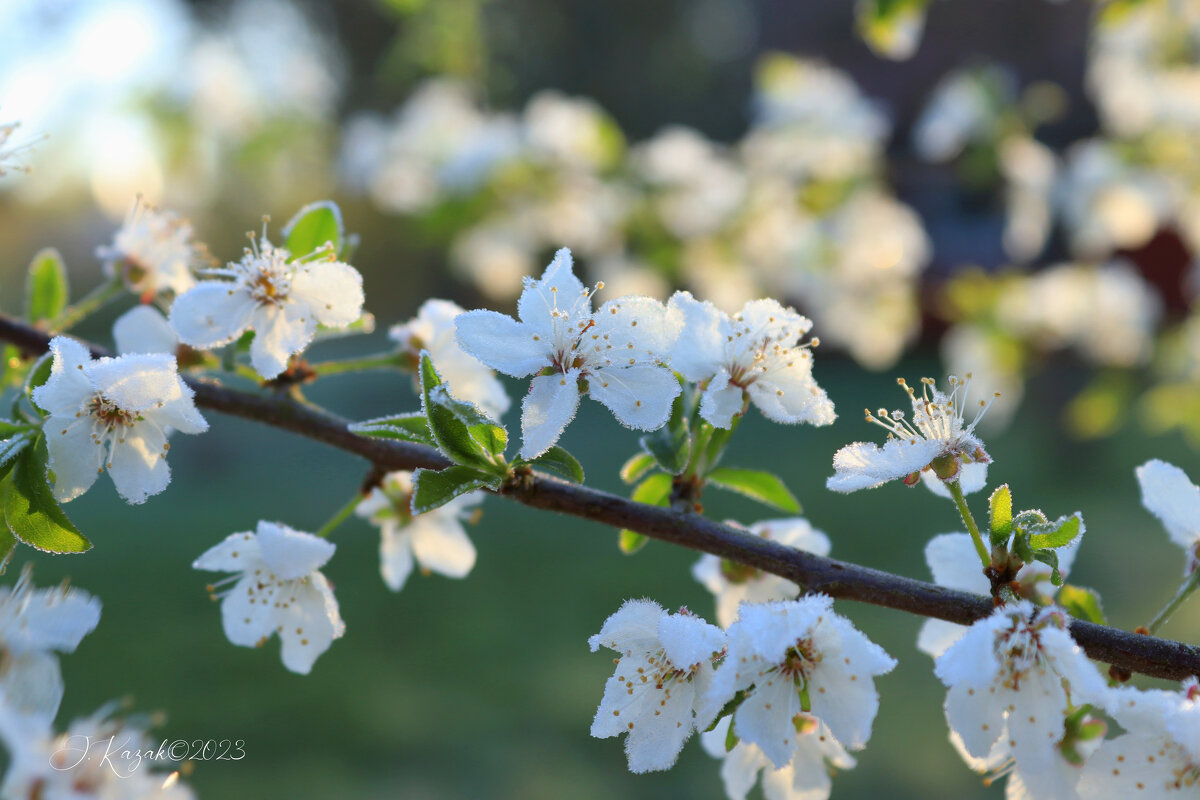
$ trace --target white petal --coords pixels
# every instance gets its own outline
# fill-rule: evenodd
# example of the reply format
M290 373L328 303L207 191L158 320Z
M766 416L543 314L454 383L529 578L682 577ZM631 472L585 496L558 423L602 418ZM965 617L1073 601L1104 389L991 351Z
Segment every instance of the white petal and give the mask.
M124 434L113 441L109 458L109 472L119 494L130 504L139 504L145 501L148 497L162 492L170 482L170 471L166 461L166 436L162 429L149 420L144 420L125 430Z
M206 281L198 284L175 299L170 310L169 321L182 342L190 346L203 349L223 345L237 338L249 327L252 315L258 304L245 289L235 283L222 281Z
M603 646L619 652L646 652L659 649L658 628L659 621L666 613L658 603L647 599L625 601L620 608L606 619L599 633L589 638L589 645L593 653Z
M90 354L82 345L71 339L59 336L50 341L50 352L53 358L47 382L33 391L33 398L37 405L51 414L74 415L96 391L85 369L92 361Z
M583 285L573 274L573 262L569 248L560 248L538 281L526 278L525 288L518 301L518 314L521 321L545 338L549 338L555 330L554 313L566 314L559 323L571 328L591 314L591 304Z
M987 483L987 474L988 464L983 462L960 463L957 479L964 495L974 493L985 487ZM953 499L943 480L931 470L921 472L922 483L935 495L948 499Z
M742 742L725 756L720 772L727 797L731 800L744 800L756 782L760 771L766 766L768 772L773 771L761 749L754 745ZM722 734L720 747L724 750L724 734ZM727 721L722 728L727 727Z
M1110 695L1107 681L1078 645L1073 640L1068 631L1052 626L1047 626L1040 633L1040 640L1043 648L1053 661L1054 670L1058 677L1066 681L1074 706L1089 703L1099 708L1106 708Z
M257 539L263 561L269 569L283 580L298 579L313 572L326 564L336 551L336 546L327 540L305 532L298 531L280 523L260 521L257 526Z
M643 655L621 659L614 674L606 683L604 695L591 728L592 737L603 738L628 733L625 746L630 771L636 773L666 769L673 765L684 743L694 729L692 714L694 688L686 681L674 685L669 693L656 688L653 681L643 682L635 680L639 666L649 674L654 668ZM628 682L633 682L632 693L627 687Z
M942 620L929 618L924 621L919 631L917 643L918 649L936 659L940 656L966 632L966 626L959 625Z
M175 375L175 386L169 397L162 400L161 405L143 410L144 417L167 429L193 434L201 433L208 430L208 423L195 407L193 389Z
M5 638L5 647L10 650L37 649L51 649L67 652L73 651L84 636L94 630L100 620L101 602L86 592L78 589L53 588L33 590L21 614L22 623L17 631L10 632Z
M308 309L297 304L286 304L281 306L265 305L258 309L251 318L256 333L250 347L252 367L264 378L269 379L276 377L286 369L290 356L300 353L313 338L317 325L317 320Z
M92 418L87 416L76 419L72 413L70 418L55 416L48 417L44 427L49 457L49 470L55 472L54 497L61 502L66 502L80 496L94 483L104 466L104 447L93 439Z
M1179 747L1172 747L1168 738L1127 733L1104 742L1085 764L1078 788L1081 795L1089 800L1152 800L1177 794L1182 798L1187 796L1173 791L1177 775L1186 773L1191 766Z
M785 766L792 759L797 733L792 719L802 711L798 691L789 678L779 678L769 673L758 678L754 689L737 709L734 716L734 725L737 733L744 741L756 744L777 768Z
M708 662L725 648L725 631L700 618L683 614L671 614L660 617L657 628L658 637L662 644L667 658L678 667L687 668L699 663Z
M836 738L852 750L864 747L870 737L872 724L878 710L879 696L872 677L888 672L896 665L895 660L841 617L833 616L825 619L824 625L836 627L840 636L840 649L832 648L812 670L809 692L813 714L826 723Z
M300 266L291 281L291 290L294 299L304 304L322 325L330 327L344 327L353 323L361 317L364 300L361 274L349 265L335 261L315 260Z
M273 582L263 584L263 589L258 589L258 578L249 573L240 578L222 601L221 606L223 629L230 642L239 646L253 647L276 631L274 608L278 586Z
M574 417L579 403L578 380L578 370L571 370L563 373L535 377L531 382L530 389L522 405L522 447L520 454L522 458L531 459L540 455L556 443L565 428Z
M808 520L802 517L792 517L758 521L751 525L749 530L756 535L791 547L821 556L828 556L831 550L831 544L827 535L821 531L814 528Z
M492 368L515 377L523 377L537 372L551 364L551 340L543 334L538 333L528 326L505 315L490 310L475 310L459 315L455 320L457 342L465 352Z
M180 396L181 388L174 356L162 354L132 354L111 358L100 358L85 369L95 386L123 410L141 412Z
M1200 490L1180 468L1159 460L1152 460L1137 468L1136 473L1141 489L1143 506L1161 520L1173 542L1185 548L1192 548L1200 538Z
M149 305L138 305L121 315L113 324L113 336L118 354L143 353L158 353L175 355L179 342L178 336L160 311Z
M972 688L985 690L991 686L1001 667L994 650L996 632L999 628L1011 625L1012 615L1026 613L1029 604L1021 603L1014 607L1003 607L984 619L978 620L969 626L961 638L935 661L935 674L947 686L964 684Z
M932 573L934 582L941 586L982 595L988 595L990 591L990 582L983 572L971 537L965 533L949 533L937 535L929 541L925 548L925 559Z
M471 541L459 522L452 515L438 512L445 509L439 509L433 512L415 517L408 527L411 538L413 552L418 563L424 568L452 578L463 578L470 572L476 562L476 551Z
M719 370L723 359L725 343L722 339L722 322L728 322L728 317L709 302L698 301L689 292L676 292L670 299L668 305L670 312L678 316L682 329L671 352L670 366L689 380L697 382L710 378Z
M833 405L824 390L817 385L811 374L811 360L806 351L802 351L790 362L792 366L781 365L763 374L747 388L754 403L765 416L776 422L784 424L808 423L819 426L831 424L836 418Z
M792 308L783 306L776 300L767 298L747 301L738 315L743 323L758 335L793 343L811 329L813 324L811 320L797 312Z
M964 684L958 684L949 689L945 702L945 712L947 721L952 730L957 733L968 753L975 758L984 758L990 753L993 745L1004 729L1004 713L1003 698L999 697L1000 689L993 692L989 688L973 689Z
M252 532L238 532L230 535L206 551L193 562L192 567L199 570L233 572L243 572L249 569L251 564L259 563L261 556L258 540Z
M606 406L623 425L640 430L654 430L665 425L670 416L672 403L682 389L672 373L664 368L649 365L597 369L588 379L588 393L596 400Z
M942 452L942 443L935 440L919 439L890 439L882 448L872 443L858 442L843 447L835 454L834 461L835 474L827 480L827 488L834 491L849 492L867 488L874 488L892 480L903 478L912 473L920 471Z
M700 413L703 418L715 427L725 429L730 429L734 415L741 412L744 402L743 388L730 382L730 374L722 367L709 381L701 396Z
M279 611L276 618L282 643L281 655L284 666L291 671L300 674L308 674L318 656L327 650L333 641L343 635L345 627L339 613L338 604L326 579L320 572L315 572L305 578L290 584L292 593L285 598L283 590L279 594L279 601L285 604Z
M1052 670L1035 668L1026 673L1018 691L1010 693L1010 711L1007 718L1007 730L1011 743L1011 749L1021 771L1029 778L1039 779L1032 785L1038 785L1055 772L1054 763L1059 757L1055 745L1063 739L1065 714L1068 708L1067 699L1058 676Z
M641 296L628 296L605 303L594 315L594 324L584 336L581 349L587 355L589 342L596 353L611 354L614 361L621 364L631 357L638 363L653 363L666 360L678 337L680 328L678 315L667 313L667 309L657 299ZM612 350L606 349L611 344Z
M6 653L0 664L0 703L19 714L52 721L59 708L64 690L58 658L52 654L35 650L17 653L13 652Z
M386 585L393 591L399 591L404 585L414 566L414 559L411 538L407 528L399 528L395 521L384 521L381 527L380 554L380 562L381 574Z

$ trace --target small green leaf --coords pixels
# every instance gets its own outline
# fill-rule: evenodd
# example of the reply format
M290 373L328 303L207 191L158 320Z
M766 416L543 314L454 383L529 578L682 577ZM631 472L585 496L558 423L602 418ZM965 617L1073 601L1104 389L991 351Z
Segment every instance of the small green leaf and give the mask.
M638 453L631 457L622 467L619 474L622 480L627 484L632 484L638 481L654 468L656 461L649 453Z
M1041 562L1051 567L1051 584L1057 587L1062 586L1063 580L1058 567L1058 559L1057 552L1052 549L1038 549L1033 552L1033 559Z
M35 410L44 417L46 412L33 401L33 391L47 382L50 375L53 362L53 358L50 353L46 353L38 359L30 370L25 385L25 392Z
M0 526L0 575L3 575L7 568L14 552L17 540L10 530L5 526ZM6 482L0 485L0 496L9 489Z
M353 423L348 426L350 431L365 436L376 438L396 439L418 443L430 446L436 446L436 442L430 432L426 416L419 412L390 416Z
M680 474L686 468L690 458L691 442L687 418L683 411L684 400L682 392L674 399L671 415L667 424L660 428L641 437L640 444L654 459L663 470L672 474Z
M1107 624L1101 605L1101 599L1099 593L1094 590L1065 583L1060 589L1057 596L1057 602L1072 616L1102 625Z
M420 514L435 509L468 492L485 487L495 489L499 487L500 481L497 477L466 466L454 465L439 471L417 468L412 477L414 487L411 505L413 514Z
M1012 503L1011 492L1007 484L998 487L989 498L990 540L993 547L1002 547L1007 544L1012 531Z
M1064 547L1076 539L1084 531L1081 515L1077 513L1059 519L1046 525L1030 528L1030 546L1036 549Z
M37 253L30 264L26 280L26 318L34 323L56 318L66 308L69 298L69 291L66 271L61 255L54 248L46 248Z
M735 468L717 468L707 475L707 481L718 487L737 492L760 502L791 513L799 513L801 509L800 504L777 475L764 471Z
M336 256L340 253L344 236L344 230L341 214L336 204L331 201L321 201L304 206L285 226L282 231L287 248L295 259L309 255L328 243L332 243L331 253Z
M552 446L549 450L531 461L527 462L532 467L546 471L572 482L582 484L584 480L584 471L579 461L565 449L559 446Z
M876 54L893 59L905 59L911 56L913 28L917 27L918 32L922 24L928 0L861 0L856 6L857 26L860 36Z
M500 468L493 456L493 452L484 442L494 443L499 438L481 429L489 426L495 428L491 423L484 423L473 426L474 433L453 409L434 400L448 397L445 391L437 391L442 382L427 353L422 353L420 365L421 388L424 414L428 421L430 431L440 451L456 463L496 472Z
M47 483L46 470L47 455L43 437L39 437L35 445L24 448L14 464L10 484L4 502L5 520L9 529L17 539L37 549L54 553L78 553L88 551L92 545L69 520L55 499Z
M633 501L664 507L668 505L673 484L673 476L665 473L655 473L644 479L634 490L631 497ZM619 533L618 544L623 553L631 554L645 545L649 539L643 534L623 528Z
M740 740L735 731L734 722L733 724L732 719L728 729L724 745L727 753L731 752L738 744Z

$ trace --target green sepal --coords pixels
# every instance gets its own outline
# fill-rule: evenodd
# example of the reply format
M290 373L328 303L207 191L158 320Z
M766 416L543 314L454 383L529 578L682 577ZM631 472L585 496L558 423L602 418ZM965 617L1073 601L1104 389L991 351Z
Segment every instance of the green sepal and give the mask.
M424 513L437 508L468 492L483 488L498 489L501 483L501 478L473 468L461 465L453 465L440 471L418 468L413 474L412 479L414 488L411 503L411 509L414 515Z
M1030 541L1030 546L1036 549L1064 547L1072 542L1083 533L1084 528L1081 515L1077 512L1072 515L1061 517L1057 520L1046 525L1032 526L1028 530Z
M69 298L69 290L66 270L61 256L55 248L47 248L38 252L34 257L29 267L26 279L25 296L25 317L31 322L36 323L57 318L67 306Z
M1094 590L1065 583L1059 590L1056 602L1068 612L1071 616L1098 624L1103 625L1107 624L1101 605L1101 599L1099 593Z
M703 732L710 732L715 729L722 719L733 714L746 698L746 692L744 689L737 691L733 697L725 703L712 722Z
M730 752L738 745L740 740L736 733L732 719L728 728L724 744L726 753Z
M651 475L644 479L633 491L631 499L637 502L664 507L668 505L673 484L673 476L662 472ZM646 544L649 539L645 535L628 529L622 529L619 534L618 544L623 553L630 554L634 553Z
M54 553L80 553L91 549L91 543L73 524L62 510L47 484L47 454L44 437L39 436L33 444L24 448L11 465L11 474L5 481L4 513L7 526L13 535L22 542L39 550Z
M419 411L387 417L383 417L352 423L348 427L349 431L368 437L403 440L436 447L436 442L431 434L426 416Z
M764 471L736 468L717 468L708 474L706 480L715 486L741 494L764 504L792 513L800 513L801 507L798 501L778 476Z
M630 484L636 483L648 473L657 463L653 456L644 452L636 454L627 460L621 468L619 475L623 482Z
M551 447L544 453L532 460L522 462L536 469L545 471L574 483L582 484L584 480L584 471L581 464L573 455L563 448L557 445Z
M285 245L295 259L310 255L328 243L332 243L331 255L336 256L340 254L345 236L340 210L333 201L320 201L306 205L300 209L284 227L281 234L285 237Z
M664 471L673 474L681 474L688 465L691 452L692 441L687 417L684 412L684 397L681 391L674 399L670 417L666 425L640 438L640 443L643 448Z
M1012 533L1012 501L1011 492L1007 484L999 487L994 491L989 499L990 544L994 547L1005 547Z

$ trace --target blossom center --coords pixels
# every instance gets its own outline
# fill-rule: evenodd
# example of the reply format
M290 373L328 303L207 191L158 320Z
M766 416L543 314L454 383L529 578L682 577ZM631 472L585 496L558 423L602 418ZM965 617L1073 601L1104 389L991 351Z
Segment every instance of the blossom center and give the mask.
M122 408L116 403L102 393L96 393L86 404L86 411L108 429L119 427L130 426L140 418L138 414Z

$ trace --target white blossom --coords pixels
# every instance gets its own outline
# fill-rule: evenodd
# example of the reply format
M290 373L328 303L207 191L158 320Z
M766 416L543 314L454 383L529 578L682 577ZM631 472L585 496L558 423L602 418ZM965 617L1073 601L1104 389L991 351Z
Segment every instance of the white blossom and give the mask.
M388 336L413 357L418 357L422 350L428 351L434 366L454 397L474 404L494 419L500 419L510 406L510 400L502 384L491 369L461 349L456 340L454 319L465 310L451 301L432 299L422 304L416 317L404 324L393 326L389 331Z
M968 533L947 533L936 536L928 542L925 548L925 558L936 584L949 588L982 595L990 595L992 586L980 567L979 556ZM918 637L917 648L936 659L961 637L967 628L961 625L928 617L922 624ZM1032 562L1021 567L1014 579L1022 597L1051 603L1059 590L1050 582L1051 568L1040 562ZM1056 550L1060 574L1065 578L1070 570L1082 539L1082 534L1068 545Z
M9 751L8 767L0 793L5 798L39 800L192 800L194 795L190 788L179 781L179 773L159 770L168 753L159 754L159 746L134 724L109 717L110 704L89 717L75 720L64 733L54 734L50 718L34 719L12 714L10 709L0 704L0 739Z
M988 408L989 403L981 400L979 411L969 425L963 420L971 375L965 381L950 375L951 392L947 394L937 389L932 379L922 378L923 390L920 396L901 378L898 383L908 394L912 404L912 421L907 420L903 412L880 409L877 416L867 410L865 419L888 430L888 439L882 447L872 443L858 442L842 447L834 456L835 474L827 480L827 489L844 492L877 487L891 480L902 479L911 486L918 480L920 472L939 462L935 470L944 481L957 480L962 464L973 462L986 463L991 462L974 430Z
M7 144L12 135L20 126L18 122L0 124L0 177L7 175L10 171L21 172L28 172L29 168L19 163L16 158L20 154L30 149L39 139L29 141L13 146L8 146Z
M831 402L812 377L812 347L816 341L800 345L800 338L812 328L811 320L771 299L750 301L732 318L708 302L700 302L686 292L677 292L668 302L671 313L678 314L684 326L671 352L670 365L687 379L704 385L699 414L717 428L730 428L734 415L739 415L750 401L769 419L782 423L831 424L836 417Z
M600 632L588 640L593 653L602 645L619 653L614 674L606 683L604 694L591 727L592 736L603 739L627 733L625 745L629 768L634 773L668 769L675 761L683 745L696 727L694 712L713 676L713 660L719 658L725 647L725 632L684 610L672 615L651 600L630 600L606 620Z
M154 353L176 355L180 345L177 335L161 312L151 305L137 305L118 317L113 326L113 338L117 350L121 355Z
M54 494L59 501L69 501L84 493L107 468L120 496L134 505L165 489L171 478L166 460L169 434L174 430L192 434L204 432L209 426L194 406L192 390L179 378L175 357L159 354L127 355L93 360L82 344L65 337L56 337L49 343L53 360L48 381L33 392L33 401L49 414L44 426L49 456L49 468L55 475Z
M802 722L810 716L825 724L839 742L852 750L862 749L869 738L879 699L873 677L890 672L897 662L832 609L832 598L813 594L794 601L741 605L737 622L728 630L728 653L722 667L717 671L698 717L701 724L714 719L725 704L741 690L747 694L732 716L735 732L743 740L757 745L778 769L789 763L796 750L797 716Z
M795 598L800 592L800 587L785 578L750 567L721 559L715 555L705 554L694 565L692 571L694 577L715 595L717 623L726 629L736 620L739 606L743 603L758 603ZM827 556L832 548L828 537L802 517L760 521L751 525L747 532L773 542L820 556Z
M1108 689L1102 677L1067 631L1065 613L1052 607L1036 611L1028 600L998 608L993 614L972 624L934 663L937 676L949 689L944 707L953 740L974 769L992 769L1013 760L1005 769L1035 798L1070 800L1082 770L1065 763L1060 749L1065 737L1067 716L1087 702L1102 709L1108 706Z
M170 322L184 344L205 350L232 342L249 329L256 333L250 347L251 363L263 378L275 378L286 369L289 357L300 353L311 342L319 324L335 328L346 327L360 318L364 300L361 275L350 265L336 261L327 248L305 257L295 259L288 250L273 245L265 238L265 230L261 241L254 240L241 259L211 273L231 280L203 281L177 298L170 309Z
M30 569L28 564L13 587L0 587L0 704L17 714L43 716L47 722L55 716L63 694L63 684L58 661L52 651L73 652L86 634L94 630L100 619L100 601L85 592L64 586L48 589L33 589Z
M1079 786L1081 795L1089 800L1125 800L1163 797L1200 798L1200 689L1194 677L1186 680L1179 692L1154 689L1144 691L1124 686L1113 691L1111 713L1126 733L1102 743L1085 765Z
M463 520L468 518L483 498L482 492L469 492L433 510L415 516L410 509L413 489L410 471L387 473L380 486L374 488L356 508L356 514L380 528L380 565L382 577L389 588L397 592L403 587L416 562L425 571L434 572L453 578L464 578L475 565L476 552L463 527Z
M165 292L179 295L193 287L196 282L193 270L202 264L202 249L192 240L193 230L190 223L171 212L156 208L139 197L131 204L123 223L114 236L112 244L97 248L96 255L102 261L105 274L111 278L120 277L131 291L148 299Z
M1200 490L1179 467L1156 459L1147 462L1136 469L1137 478L1140 485L1143 505L1161 521L1171 540L1183 548L1186 554L1185 573L1189 574L1195 570L1200 559Z
M730 717L723 718L713 730L701 734L702 745L711 756L723 759L720 773L729 800L744 800L762 772L762 789L765 800L828 800L832 786L831 776L835 769L852 769L856 763L822 722L810 715L801 714L796 737L795 751L790 762L777 770L760 748L746 741L740 741L726 753L726 741L731 721Z
M278 633L282 643L282 663L292 672L308 674L317 658L345 631L331 586L319 569L332 557L336 546L324 539L279 524L260 520L255 533L245 532L232 534L200 556L193 564L194 569L236 572L213 587L214 597L221 597L222 625L230 643L241 646L261 646L271 635ZM231 582L233 587L217 589Z
M671 405L681 388L672 373L658 363L667 353L678 331L661 303L648 297L631 297L610 301L593 313L590 293L573 274L570 250L561 248L539 280L527 279L518 304L518 320L490 310L472 310L456 317L457 339L462 349L488 366L518 378L547 371L534 377L522 408L522 458L535 458L555 443L576 412L582 389L610 409L623 425L642 430L656 430L668 421Z

